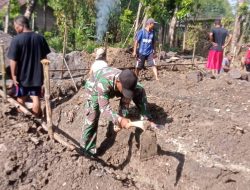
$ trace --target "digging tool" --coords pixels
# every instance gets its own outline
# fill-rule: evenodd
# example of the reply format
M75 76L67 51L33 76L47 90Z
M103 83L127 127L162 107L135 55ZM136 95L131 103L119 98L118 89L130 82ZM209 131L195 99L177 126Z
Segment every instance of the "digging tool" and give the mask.
M45 92L45 98L46 110L46 114L47 124L48 132L50 139L54 140L54 135L52 127L52 112L50 102L49 100L50 96L50 86L49 71L49 67L50 61L48 59L45 59L41 60L41 62L43 64L44 76Z
M142 129L143 131L140 136L140 158L141 160L145 160L154 157L156 154L157 156L157 140L156 133L154 130L155 127L160 129L163 128L159 125L154 124L148 121L143 121L143 120L141 121L137 121L129 122L126 128L132 127L136 127Z

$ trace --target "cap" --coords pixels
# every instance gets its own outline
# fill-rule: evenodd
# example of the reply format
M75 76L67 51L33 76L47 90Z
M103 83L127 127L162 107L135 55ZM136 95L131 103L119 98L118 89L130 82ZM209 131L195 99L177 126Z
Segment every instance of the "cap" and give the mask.
M103 48L98 48L96 51L96 59L95 57L96 60L104 57L105 53L105 49Z
M134 91L136 87L138 78L137 77L135 74L135 73L128 69L124 70L120 73L119 78L120 83L121 81L122 87L122 94L127 98L132 99L134 95Z
M152 18L150 18L146 21L146 25L153 23L158 23Z

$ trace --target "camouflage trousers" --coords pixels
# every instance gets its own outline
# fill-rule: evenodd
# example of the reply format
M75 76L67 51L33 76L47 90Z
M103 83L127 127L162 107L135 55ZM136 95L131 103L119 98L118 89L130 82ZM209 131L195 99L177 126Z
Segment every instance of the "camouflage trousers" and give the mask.
M84 115L84 125L82 129L81 143L82 149L83 147L85 151L89 152L93 152L95 151L91 151L96 149L97 132L98 126L98 122L101 114L98 102L98 96L94 95L90 96L87 97L89 97L86 102L85 104ZM144 88L141 85L137 85L134 96L133 101L140 111L140 113L144 118L145 119L151 119L151 115L149 113L147 100ZM124 104L123 98L121 98L119 106L119 115L126 117L128 114L128 106Z

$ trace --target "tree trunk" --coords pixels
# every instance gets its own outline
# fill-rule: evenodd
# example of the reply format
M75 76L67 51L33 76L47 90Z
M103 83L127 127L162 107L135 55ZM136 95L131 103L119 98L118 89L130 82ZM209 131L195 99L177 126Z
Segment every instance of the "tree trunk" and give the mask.
M231 48L231 52L234 52L235 47L236 47L240 37L241 31L242 19L242 15L243 17L242 13L239 12L239 8L242 4L243 2L244 4L245 0L238 0L238 13L237 11L235 20L233 33L232 37Z
M47 2L48 4L47 0L44 0L43 11L43 30L46 31L47 27Z
M140 14L141 12L142 4L140 1L138 8L136 20L135 24L134 35L135 36L137 32L139 25Z
M35 8L36 4L37 1L35 0L28 0L28 1L25 13L24 12L24 16L28 18L29 19L30 19L33 12Z
M35 29L35 16L34 12L31 16L31 30L34 31Z
M163 45L166 45L168 42L168 35L169 25L166 23L164 26L164 32L163 41Z
M143 28L145 28L147 19L148 19L148 13L149 7L146 7L144 11L145 11L145 15L142 22Z
M9 22L10 8L11 1L9 0L7 6L7 11L5 17L5 23L4 32L7 33L8 33Z
M164 25L160 25L159 34L159 43L162 44L163 43L164 29Z
M169 46L172 47L173 47L174 43L175 35L176 28L177 18L176 14L178 10L176 7L175 12L170 22L169 31L168 38L169 42Z
M238 45L239 47L236 52L236 56L238 56L241 50L242 45L244 41L244 38L247 34L248 29L249 31L249 25L250 27L249 22L250 18L250 14L248 14L244 23L244 25L242 22L242 27L241 31L242 31L239 41Z

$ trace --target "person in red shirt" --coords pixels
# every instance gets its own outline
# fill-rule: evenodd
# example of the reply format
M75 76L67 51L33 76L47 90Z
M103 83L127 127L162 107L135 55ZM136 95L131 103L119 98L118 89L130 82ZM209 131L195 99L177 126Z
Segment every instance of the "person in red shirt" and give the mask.
M245 57L242 58L242 64L243 70L245 68L247 72L250 72L250 44L247 45L248 49Z

